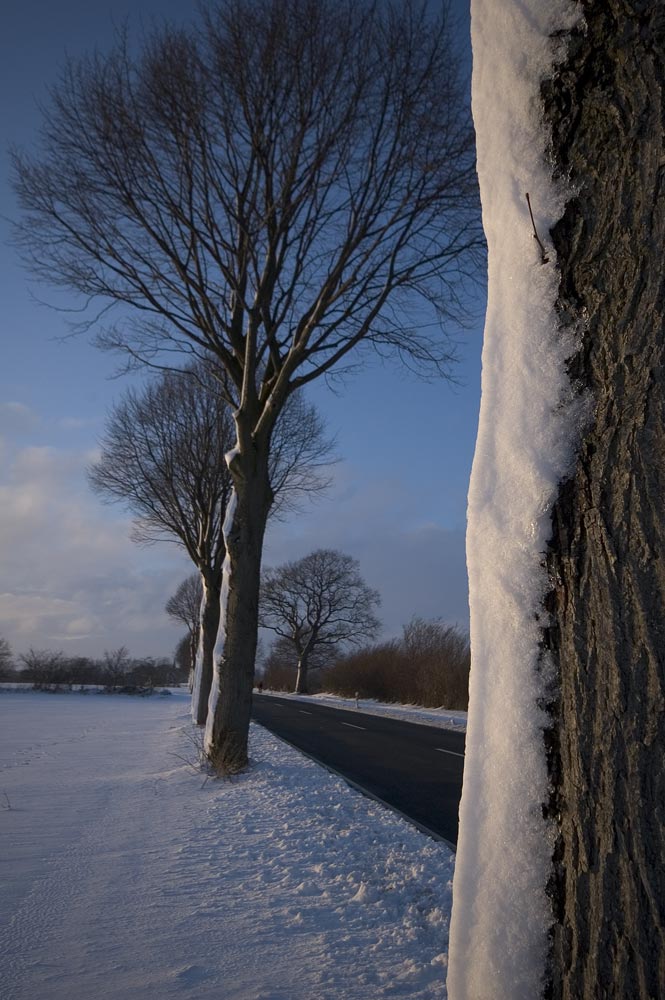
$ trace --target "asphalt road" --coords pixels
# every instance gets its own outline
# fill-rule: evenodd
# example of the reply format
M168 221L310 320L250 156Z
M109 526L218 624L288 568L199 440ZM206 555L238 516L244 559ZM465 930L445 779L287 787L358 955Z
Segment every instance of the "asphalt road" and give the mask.
M424 725L368 714L353 710L341 710L313 702L255 694L252 712L254 720L325 765L335 770L374 796L400 811L426 830L435 834L453 846L457 843L459 802L461 793L465 738L464 734Z

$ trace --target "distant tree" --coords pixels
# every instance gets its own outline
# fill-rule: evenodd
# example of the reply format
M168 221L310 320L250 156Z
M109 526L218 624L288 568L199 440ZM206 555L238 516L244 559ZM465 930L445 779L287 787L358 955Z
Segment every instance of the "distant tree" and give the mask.
M357 561L339 551L320 549L302 559L265 572L262 581L260 597L260 624L292 644L297 661L296 693L308 693L308 670L312 668L312 654L359 643L376 635L381 624L373 612L380 603L379 593L367 586L361 578Z
M62 651L36 650L31 647L27 653L20 655L19 659L23 665L26 678L37 688L56 686L68 683L68 666Z
M100 304L99 323L118 305L118 321L103 332L104 344L124 352L130 364L172 365L175 353L214 357L224 373L220 384L234 412L234 445L228 456L235 498L226 533L228 572L218 684L222 692L206 734L206 750L221 770L245 767L255 660L262 547L272 499L269 460L276 422L290 395L303 385L337 370L365 345L427 372L449 373L452 349L443 324L462 315L460 288L482 259L472 127L448 4L356 2L352 0L223 0L207 9L195 30L160 29L139 50L123 41L108 53L70 64L45 113L41 156L15 158L18 197L26 213L19 237L37 274Z
M187 639L188 647L188 671L190 682L190 690L193 689L195 667L200 634L201 618L201 610L204 593L201 575L195 573L187 577L178 587L175 593L170 597L165 606L166 613L175 620L185 625L188 631Z
M119 686L121 682L125 680L132 667L132 662L126 647L122 646L114 650L104 652L101 667L104 683L114 689Z
M13 659L10 644L4 637L0 636L0 676L4 677L13 671Z
M69 683L78 685L106 683L103 671L103 662L93 660L87 657L70 657L67 661Z
M174 653L174 660L178 675L178 682L181 683L184 679L188 683L190 694L192 693L194 680L191 662L192 647L191 642L191 637L189 633L186 633L177 644Z
M131 669L127 676L128 683L137 688L141 689L145 692L150 692L157 683L164 683L162 674L163 670L163 664L150 656L132 660Z
M199 571L204 601L199 597L196 611L198 656L192 694L192 713L196 723L205 724L213 672L213 655L219 622L222 578L225 555L224 520L234 484L224 456L235 443L231 411L220 389L221 374L199 363L179 372L167 372L139 392L129 391L112 412L102 444L101 458L88 470L91 487L105 500L125 503L137 518L132 536L144 545L165 539L182 545ZM299 394L293 395L283 409L274 432L270 466L274 514L295 506L304 494L320 492L329 483L324 470L329 463L332 444L325 436L323 424L315 409ZM183 621L192 635L196 594L192 593Z
M297 652L291 639L278 636L271 645L262 663L261 677L266 687L275 690L293 691L295 686L298 672L298 657ZM336 648L315 646L309 655L308 672L328 666L336 657Z

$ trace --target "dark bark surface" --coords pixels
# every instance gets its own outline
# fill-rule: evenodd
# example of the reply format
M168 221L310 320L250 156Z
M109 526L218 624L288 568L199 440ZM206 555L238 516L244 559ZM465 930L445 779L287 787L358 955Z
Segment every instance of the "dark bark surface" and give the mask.
M576 194L552 234L561 269L560 308L563 322L583 321L582 348L570 364L571 378L594 395L594 416L584 435L574 475L562 486L553 514L553 535L548 561L553 587L550 597L553 623L545 638L560 666L560 691L551 761L554 790L553 811L559 826L552 891L555 907L550 996L570 1000L657 998L665 996L665 547L663 524L665 493L665 266L665 150L663 146L665 7L661 0L585 0L586 27L570 36L565 60L543 88L547 121L552 130L555 173L568 179Z

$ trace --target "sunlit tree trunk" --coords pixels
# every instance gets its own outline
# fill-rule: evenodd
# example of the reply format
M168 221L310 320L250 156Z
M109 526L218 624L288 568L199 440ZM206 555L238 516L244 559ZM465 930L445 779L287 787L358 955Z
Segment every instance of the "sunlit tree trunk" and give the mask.
M258 632L259 593L262 550L268 513L272 502L268 465L268 446L246 457L237 456L232 466L236 495L232 505L233 515L225 535L227 556L226 581L222 588L222 614L216 654L217 690L214 681L206 733L206 750L214 766L220 773L233 773L245 767L248 761L247 747Z
M561 270L560 303L562 317L582 320L582 347L571 363L572 380L593 396L595 408L572 478L562 486L555 508L549 562L553 626L546 638L560 668L560 690L550 751L554 795L551 807L559 831L552 888L555 912L549 996L560 1000L652 998L665 996L665 540L663 528L665 488L665 292L663 258L665 243L665 149L663 144L665 15L662 3L633 0L585 1L586 25L570 38L565 62L543 89L556 166L577 193L552 233Z
M305 648L299 655L298 660L297 675L295 689L295 694L308 694L308 672L309 648Z
M199 647L199 654L202 662L196 666L200 673L197 679L197 686L193 708L193 714L197 724L202 725L206 724L209 697L214 673L213 662L214 651L220 619L220 588L219 583L203 578L204 596L201 617Z

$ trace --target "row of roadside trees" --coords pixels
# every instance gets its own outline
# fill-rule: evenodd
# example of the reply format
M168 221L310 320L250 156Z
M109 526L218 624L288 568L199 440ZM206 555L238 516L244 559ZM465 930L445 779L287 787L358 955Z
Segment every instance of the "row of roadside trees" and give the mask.
M326 377L368 346L430 371L445 371L451 354L441 325L459 310L460 279L482 267L473 137L449 21L433 18L427 3L369 4L340 0L223 0L190 31L168 27L152 33L137 56L124 39L108 54L69 65L44 115L43 146L37 157L16 156L17 188L25 213L18 235L37 274L99 306L92 323L117 317L100 331L103 344L123 352L129 364L180 368L196 359L215 371L220 393L233 416L233 443L226 460L232 485L224 529L221 616L206 750L220 771L245 768L258 627L262 544L274 496L270 463L277 422L291 396L311 381ZM542 974L545 996L660 996L663 982L664 724L663 420L663 92L665 49L662 3L582 2L576 24L556 31L559 64L530 97L530 114L542 114L548 131L547 166L571 191L565 213L550 233L559 281L558 315L581 345L567 366L575 390L595 400L576 461L554 504L552 537L544 559L551 591L542 598L541 653L536 669L553 677L551 702L530 706L543 716L542 750L551 784L547 852L555 842L548 888L554 925ZM477 4L477 23L496 54L513 13L518 31L538 25L538 54L519 48L521 64L544 61L545 34L559 23L545 3ZM460 936L458 969L470 969L475 958L472 937ZM491 776L481 730L469 757ZM484 902L481 895L457 925L468 929ZM495 993L495 967L475 973ZM507 869L506 899L523 873ZM513 175L505 202L523 196ZM534 902L527 900L522 913L530 921ZM470 996L451 982L451 996Z
M467 705L470 654L468 637L456 627L415 617L404 627L401 639L368 646L380 631L381 624L376 614L380 601L379 594L364 582L357 561L339 551L321 549L301 559L264 571L260 596L260 625L277 637L256 672L267 687L304 694L319 689L352 696L358 693L363 697L464 709ZM166 604L167 614L188 628L182 646L194 672L201 619L202 585L197 573L186 578Z
M100 458L89 470L89 481L102 500L124 503L135 516L133 536L138 543L149 544L164 540L179 543L196 567L198 580L185 581L167 605L167 613L187 626L192 654L197 653L192 710L195 722L205 725L214 670L213 654L220 623L221 596L226 552L224 525L233 492L233 481L225 457L234 446L233 416L222 392L219 369L199 362L176 372L164 372L140 391L130 390L112 410L101 446ZM270 516L281 516L297 507L304 494L316 495L327 486L332 444L316 411L299 392L290 397L277 422L269 466L273 503Z
M479 220L473 134L450 19L432 15L425 3L365 4L327 0L228 0L202 12L193 29L167 27L154 31L138 54L122 38L109 53L69 64L44 113L41 149L35 157L15 156L16 189L25 214L17 236L36 275L99 306L93 320L103 345L122 352L128 364L166 369L170 385L194 364L200 382L213 381L232 437L223 464L216 450L208 467L229 477L220 549L212 555L216 573L209 614L220 617L205 749L216 766L226 772L245 768L258 631L261 560L266 523L276 501L275 458L280 422L304 386L339 369L364 347L399 356L418 370L448 374L452 354L444 323L464 315L459 292L466 278L482 272L483 238Z

